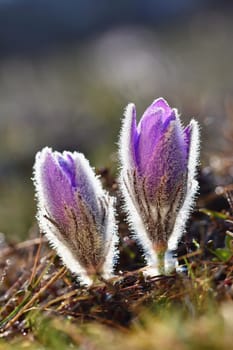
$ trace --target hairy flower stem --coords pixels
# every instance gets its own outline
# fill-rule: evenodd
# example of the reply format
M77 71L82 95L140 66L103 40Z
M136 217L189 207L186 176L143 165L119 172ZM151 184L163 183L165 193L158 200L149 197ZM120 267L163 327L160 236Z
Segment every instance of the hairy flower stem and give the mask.
M165 257L166 249L164 249L157 252L158 266L157 264L158 271L160 275L164 275L166 273L165 268Z

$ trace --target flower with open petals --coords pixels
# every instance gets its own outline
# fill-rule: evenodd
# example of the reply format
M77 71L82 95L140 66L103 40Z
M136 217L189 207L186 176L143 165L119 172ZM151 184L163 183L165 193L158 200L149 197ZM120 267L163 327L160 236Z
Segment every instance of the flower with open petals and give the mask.
M118 240L117 238L114 203L114 198L110 196L102 187L100 180L96 177L86 158L81 153L73 152L54 152L49 148L45 147L42 151L37 153L34 168L34 180L38 204L38 220L40 228L46 235L50 243L56 250L65 265L69 268L71 272L79 276L82 282L89 285L95 275L100 274L107 278L111 275L113 268L116 252L115 247Z
M159 272L169 271L171 262L170 251L175 250L183 232L188 217L193 204L198 187L198 183L195 179L199 153L199 129L196 121L192 120L188 126L183 129L176 109L171 108L163 98L159 98L152 103L144 113L137 126L136 119L136 110L134 104L129 104L126 110L119 142L121 167L120 180L121 188L125 202L125 208L128 214L128 220L137 240L144 249L148 265L154 266Z

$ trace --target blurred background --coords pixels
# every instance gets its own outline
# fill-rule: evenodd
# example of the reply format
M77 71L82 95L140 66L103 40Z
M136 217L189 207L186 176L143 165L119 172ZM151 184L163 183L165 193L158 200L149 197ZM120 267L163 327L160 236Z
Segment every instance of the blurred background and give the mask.
M164 96L172 106L177 107L186 123L193 115L200 121L202 130L202 163L221 169L221 154L232 156L233 104L233 47L232 43L233 27L233 1L195 0L120 0L116 1L100 0L0 0L0 229L11 241L25 239L34 223L35 205L33 187L31 179L35 153L47 144L58 150L68 149L84 152L94 166L98 168L109 166L115 171L117 167L117 142L122 113L127 102L136 102L138 118L155 97Z

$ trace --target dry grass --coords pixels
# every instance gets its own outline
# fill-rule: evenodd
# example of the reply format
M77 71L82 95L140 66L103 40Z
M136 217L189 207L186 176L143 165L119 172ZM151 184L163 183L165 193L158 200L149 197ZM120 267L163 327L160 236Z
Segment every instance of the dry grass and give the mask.
M229 349L233 340L232 330L233 320L233 274L232 223L228 205L224 198L215 194L209 180L203 172L200 176L201 188L201 195L199 203L205 208L195 212L183 241L178 250L180 264L186 264L183 272L169 276L143 277L144 262L134 242L129 238L123 215L119 216L122 241L120 259L117 269L119 273L112 280L106 281L100 278L91 288L81 287L75 278L62 266L54 253L48 248L47 243L43 237L31 239L17 244L8 244L1 250L0 265L2 270L0 289L0 317L1 332L0 349L77 349L134 349ZM104 184L112 191L117 191L117 187L113 179L107 171L102 172ZM219 210L220 206L225 206L225 210ZM209 190L205 187L208 182Z

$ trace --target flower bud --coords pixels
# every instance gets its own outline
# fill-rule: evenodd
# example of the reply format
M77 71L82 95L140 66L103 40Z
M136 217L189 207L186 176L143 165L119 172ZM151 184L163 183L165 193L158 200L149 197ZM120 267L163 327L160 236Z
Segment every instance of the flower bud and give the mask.
M79 276L81 280L84 284L91 284L93 276L101 274L106 278L110 277L113 269L116 253L115 247L118 240L116 227L114 203L114 199L103 189L100 181L95 175L87 160L81 153L73 152L54 152L49 148L45 147L42 151L37 153L34 168L34 181L38 203L38 212L37 216L40 229L45 233L50 243L56 250L63 262L71 272Z
M199 153L199 129L196 121L192 120L186 128L182 127L177 111L171 108L164 99L160 98L153 102L144 113L137 126L136 121L136 110L134 104L129 104L126 110L119 142L121 167L120 180L121 188L125 202L125 208L128 214L128 220L137 240L144 249L148 264L156 268L160 273L170 269L171 261L170 250L176 249L195 199L195 195L199 185L195 179Z

